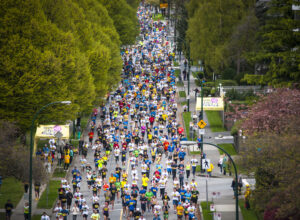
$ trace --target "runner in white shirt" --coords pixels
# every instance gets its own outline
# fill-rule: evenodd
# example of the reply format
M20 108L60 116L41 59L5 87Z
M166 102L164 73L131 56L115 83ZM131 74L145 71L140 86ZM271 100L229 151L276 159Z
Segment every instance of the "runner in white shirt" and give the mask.
M83 201L81 210L83 217L83 219L87 220L89 207L88 206L85 201L84 203Z
M172 194L171 195L173 200L174 212L175 214L176 212L176 208L177 208L180 197L180 193L175 189L177 188L174 188Z

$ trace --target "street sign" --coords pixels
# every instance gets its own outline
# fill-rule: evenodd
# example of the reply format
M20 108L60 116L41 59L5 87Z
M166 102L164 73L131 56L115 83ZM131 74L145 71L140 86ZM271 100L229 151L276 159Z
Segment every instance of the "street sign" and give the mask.
M202 129L205 128L206 124L207 125L203 120L200 120L197 125L200 126L198 127Z
M161 3L160 6L161 10L163 8L168 8L168 3Z
M210 159L202 159L202 169L209 169L210 167Z
M217 193L216 192L212 192L212 197L215 199L217 197Z
M204 135L205 133L205 129L199 129L199 135Z
M221 220L221 213L216 213L215 211L213 218L215 220Z
M63 137L63 136L62 132L58 131L59 132L56 132L54 136L59 139Z

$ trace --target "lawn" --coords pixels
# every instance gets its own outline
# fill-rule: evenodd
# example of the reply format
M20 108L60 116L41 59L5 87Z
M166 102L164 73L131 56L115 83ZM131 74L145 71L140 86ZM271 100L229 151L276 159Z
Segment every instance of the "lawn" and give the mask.
M207 205L206 201L202 202L201 201L202 212L204 220L213 220L213 212L210 211L210 204L213 202L208 202L208 208L207 210Z
M232 156L232 155L236 155L237 154L233 145L231 144L218 144L218 146L222 147L224 150ZM218 149L220 154L224 154L224 152L222 150Z
M163 20L164 20L164 16L161 14L153 14L152 18L154 21Z
M54 170L53 177L60 178L64 178L66 176L66 172L62 169L64 168L58 168L58 167Z
M14 207L16 207L22 197L24 192L24 188L22 183L13 177L10 177L3 179L2 184L0 191L1 196L0 197L0 206L2 209L9 198L13 204Z
M227 130L223 127L223 125L222 120L220 115L218 111L205 111L206 115L207 116L211 131L214 132L222 132Z
M38 208L51 209L53 206L55 202L58 197L58 190L60 186L61 182L61 181L54 180L50 180L48 187L49 187L48 198L48 206L47 203L47 187L44 191L39 201L38 202L37 206Z
M186 98L186 92L184 91L179 91L179 96L182 98Z
M239 206L241 210L242 214L244 220L258 220L257 215L256 215L254 210L251 209L247 210L244 206L244 201L243 199L239 199Z

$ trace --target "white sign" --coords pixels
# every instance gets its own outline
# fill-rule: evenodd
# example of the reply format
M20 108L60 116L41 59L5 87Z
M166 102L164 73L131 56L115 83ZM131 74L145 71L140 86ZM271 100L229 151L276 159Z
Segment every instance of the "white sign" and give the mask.
M210 159L202 159L202 169L209 169L210 165Z
M216 192L212 192L212 197L215 199L217 197L217 193Z
M214 204L210 204L210 211L213 212L215 211L215 207Z
M199 129L199 135L204 135L205 133L205 129Z
M212 219L217 220L221 220L221 213L214 213L214 218Z

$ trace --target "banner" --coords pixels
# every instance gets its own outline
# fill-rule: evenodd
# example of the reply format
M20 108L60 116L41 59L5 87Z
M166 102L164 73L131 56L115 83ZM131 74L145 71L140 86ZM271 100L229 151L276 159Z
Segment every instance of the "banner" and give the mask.
M41 125L38 127L37 128L35 137L38 138L56 138L55 134L58 132L59 132L63 135L61 135L61 139L69 139L70 131L69 125Z
M223 97L204 97L203 100L203 110L221 111L224 111L224 102ZM196 107L196 111L201 111L201 97L199 97L197 98Z

